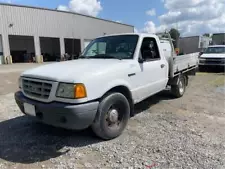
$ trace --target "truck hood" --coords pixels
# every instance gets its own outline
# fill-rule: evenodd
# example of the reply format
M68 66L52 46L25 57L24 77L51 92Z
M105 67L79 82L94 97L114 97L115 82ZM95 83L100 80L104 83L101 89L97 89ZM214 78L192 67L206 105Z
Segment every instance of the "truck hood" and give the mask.
M50 64L42 66L23 72L21 76L25 77L42 79L45 80L57 81L66 82L76 83L79 80L86 79L86 78L101 74L106 73L115 68L115 66L118 66L118 64L122 64L126 61L124 60L108 59L78 59L80 60L67 61L55 63Z
M220 53L222 54L205 54L201 55L200 59L201 58L225 58L225 53Z

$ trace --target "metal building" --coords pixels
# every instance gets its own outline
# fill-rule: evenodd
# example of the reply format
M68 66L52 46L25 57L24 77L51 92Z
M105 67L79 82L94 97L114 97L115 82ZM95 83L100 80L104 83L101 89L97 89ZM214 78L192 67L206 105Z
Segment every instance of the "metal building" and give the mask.
M130 25L115 22L98 18L75 13L34 7L0 3L0 55L3 54L4 62L10 55L13 62L30 62L34 58L39 62L41 57L45 61L54 61L56 60L66 53L72 56L76 57L85 47L91 40L99 36L102 36L106 34L134 32L134 27Z

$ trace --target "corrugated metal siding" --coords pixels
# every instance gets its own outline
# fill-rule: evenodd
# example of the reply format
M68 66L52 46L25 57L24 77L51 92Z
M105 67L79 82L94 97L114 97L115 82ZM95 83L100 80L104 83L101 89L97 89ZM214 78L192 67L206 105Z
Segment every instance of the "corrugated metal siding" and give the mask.
M59 12L41 9L29 8L14 6L0 5L0 34L6 33L12 35L24 35L33 36L35 35L45 37L60 37L69 38L92 39L98 36L102 36L104 32L108 34L110 33L114 33L133 32L133 26L124 25L106 21L75 14ZM13 24L13 27L9 28L9 24Z

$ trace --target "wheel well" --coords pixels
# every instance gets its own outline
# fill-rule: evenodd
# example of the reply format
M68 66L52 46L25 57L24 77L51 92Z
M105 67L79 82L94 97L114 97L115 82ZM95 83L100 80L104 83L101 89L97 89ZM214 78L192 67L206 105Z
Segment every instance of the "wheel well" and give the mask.
M184 77L186 86L188 86L188 78L189 80L188 75L187 73L183 73L181 74L180 75L175 77L171 79L169 79L168 85L175 86L173 85L177 85L178 80L180 76L183 76Z
M133 115L134 109L134 105L132 95L130 91L127 87L123 86L118 86L116 87L115 87L106 92L103 96L103 97L109 94L109 93L113 93L115 92L123 94L127 99L128 100L130 105L131 115Z

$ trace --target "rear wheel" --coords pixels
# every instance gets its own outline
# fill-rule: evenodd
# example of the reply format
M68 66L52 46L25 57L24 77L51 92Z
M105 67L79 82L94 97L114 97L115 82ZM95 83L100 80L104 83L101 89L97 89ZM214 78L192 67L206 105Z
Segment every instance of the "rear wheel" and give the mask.
M181 75L178 80L178 84L176 85L171 86L171 90L173 95L178 98L182 97L184 95L186 88L186 84L187 84L185 76Z
M123 94L119 93L111 93L104 97L100 103L95 121L92 125L92 129L96 135L105 140L109 140L118 137L122 133L126 126L130 116L130 107L129 103L127 99Z

